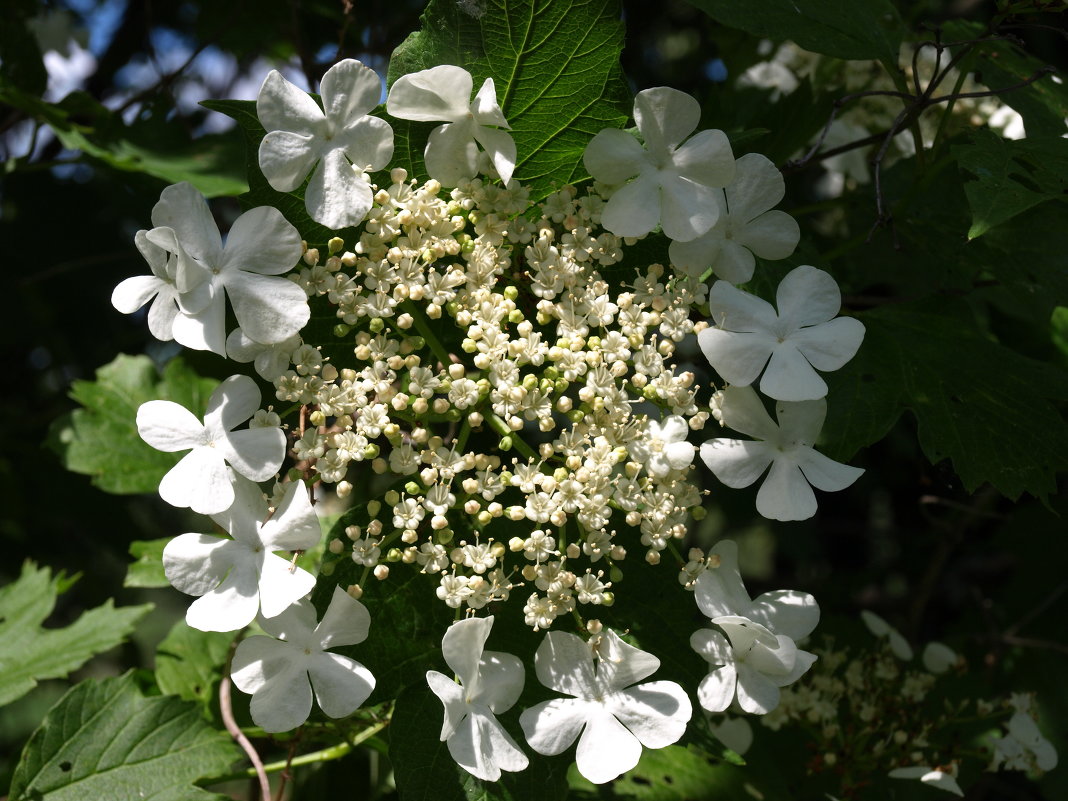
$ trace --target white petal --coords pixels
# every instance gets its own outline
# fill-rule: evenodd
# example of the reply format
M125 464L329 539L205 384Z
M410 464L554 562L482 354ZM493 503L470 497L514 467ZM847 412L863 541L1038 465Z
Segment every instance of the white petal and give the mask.
M261 396L259 389L251 378L243 375L232 375L220 383L210 396L205 413L205 427L212 438L217 437L230 430L251 417L259 407Z
M200 596L218 586L232 567L238 548L232 540L204 534L188 533L174 538L164 548L162 559L165 574L169 582L178 590L189 595Z
M286 79L277 70L272 70L265 79L259 91L256 103L258 117L267 133L278 130L291 131L308 136L321 135L325 127L325 117L322 111L311 97Z
M320 86L320 91L326 116L336 127L343 127L354 118L358 118L367 114L378 105L382 90L382 80L374 70L353 59L344 59L333 66L324 74Z
M111 302L113 307L121 313L129 314L139 309L156 295L163 287L167 286L166 282L154 276L136 276L124 280L112 291Z
M721 248L726 244L725 236L726 232L725 219L721 214L720 220L707 233L686 242L672 241L669 247L669 260L677 268L694 277L699 277L718 260Z
M819 622L820 610L815 598L810 594L792 590L778 590L765 593L753 600L752 605L747 614L753 621L759 623L778 635L785 635L795 640L799 640L811 633Z
M335 135L334 142L343 149L346 155L353 164L362 169L372 171L385 167L393 156L394 148L393 130L385 120L377 117L367 116L355 120Z
M288 222L277 208L262 206L249 210L237 218L229 232L220 269L229 270L242 270L263 275L279 275L291 271L300 259L302 246L300 234L295 227Z
M497 101L493 77L487 77L471 103L470 109L480 126L497 126L506 129L510 128Z
M699 104L693 97L683 92L667 87L657 87L640 91L635 97L633 112L636 124L650 152L665 157L679 145L698 125L701 113Z
M153 238L149 236L149 231L143 229L136 232L134 239L135 245L150 267L153 277L160 279L173 279L173 265L170 254L173 250L161 246L152 240ZM171 238L170 242L177 241Z
M649 676L659 668L660 660L654 655L637 648L625 642L612 629L604 629L598 646L599 658L597 662L597 695L625 688Z
M733 662L712 671L704 677L698 687L698 699L701 706L706 710L712 712L721 712L726 710L734 699L737 685L737 671Z
M226 274L226 290L239 325L252 339L265 344L273 344L289 338L301 330L311 317L306 294L302 288L286 278L260 275L238 270Z
M290 653L312 652L320 650L319 638L314 631L316 624L316 610L308 598L301 598L273 617L259 616L257 622L262 629L276 639L284 641L290 646Z
M460 723L470 713L470 708L466 701L463 688L450 678L436 671L427 671L426 676L429 688L442 703L444 708L444 716L440 739L444 741L451 737Z
M839 369L855 355L864 337L865 328L861 322L853 318L840 317L825 323L800 330L791 335L790 339L816 369L823 371L831 371Z
M734 240L725 240L711 265L714 273L717 277L733 284L740 284L745 283L752 279L755 269L755 259L751 251Z
M779 688L765 676L741 662L738 666L737 685L737 697L739 705L743 710L751 714L766 714L778 706L781 694Z
M202 631L235 631L245 627L255 619L259 603L255 571L249 561L235 561L231 571L221 584L203 595L191 604L186 613L186 622L192 627Z
M698 339L701 350L710 364L725 381L736 386L748 386L754 382L766 365L776 346L776 341L773 335L764 332L740 333L710 327L699 332Z
M890 771L888 776L892 778L911 779L918 779L924 783L958 796L963 798L964 794L956 780L951 774L924 766L898 768Z
M674 240L683 241L691 240L705 233L712 228L719 219L720 209L717 201L718 189L709 187L684 177L668 175L660 179L661 226L665 235Z
M361 223L372 205L372 192L365 178L355 172L342 149L338 148L326 153L314 171L306 191L305 200L308 213L315 221L334 230L350 227ZM250 331L253 338L260 339Z
M490 616L481 618L469 618L455 622L448 628L442 640L442 654L446 663L457 675L468 692L474 692L478 677L478 667L486 641L492 628L494 619Z
M544 755L551 756L561 753L569 747L579 735L585 725L593 709L601 709L600 705L580 699L568 698L559 698L538 704L523 711L520 717L520 723L527 741L534 750Z
M861 610L860 615L862 621L866 627L874 636L879 637L887 636L892 629L887 621L880 616L868 610Z
M735 242L748 248L756 255L764 259L775 260L786 258L793 253L800 239L800 227L794 218L782 211L769 211L752 220L735 233L734 238Z
M592 655L588 644L578 636L570 633L558 631L551 631L546 634L535 655L535 671L540 682L547 687L563 694L584 697L595 687L595 678Z
M749 651L745 661L748 667L761 673L777 686L784 686L787 682L778 680L789 675L794 668L797 658L798 650L795 643L790 637L779 634L776 638L776 645L772 648L760 643L755 643Z
M913 656L913 649L906 639L895 629L890 629L888 641L891 651L895 656L903 661L910 661Z
M457 764L476 777L484 781L498 781L502 771L522 771L529 764L526 756L497 720L477 706L473 706L470 714L460 724L453 735L448 738L448 750Z
M781 402L776 404L776 413L780 427L780 440L784 445L793 446L797 445L809 446L815 443L823 426L827 411L826 399L820 399L797 402Z
M255 693L266 685L270 678L284 672L288 666L291 647L270 637L255 635L241 641L235 650L232 663L231 678L235 686L243 692L250 694Z
M735 173L735 163L729 141L722 130L705 130L696 134L674 153L672 160L676 174L703 187L710 188L726 187L733 180Z
M608 705L609 709L638 739L643 746L656 749L672 744L682 737L692 713L692 706L688 696L680 685L671 681L653 681L629 688L612 697Z
M517 155L515 142L511 135L504 131L478 126L474 130L474 137L489 156L503 183L507 184L510 180L516 164Z
M312 654L308 662L308 671L317 702L324 713L331 718L342 718L351 714L364 703L376 685L375 678L362 664L339 654L321 652Z
M636 766L640 758L642 748L639 740L611 714L598 704L589 710L586 727L581 736L576 753L576 762L579 773L594 784L600 784L610 781Z
M824 455L810 448L801 448L798 453L798 464L810 484L818 489L825 491L838 491L852 485L863 473L863 469L835 462Z
M695 585L695 598L700 609L707 617L712 618L728 615L748 614L751 604L750 598L743 584L737 564L737 544L732 540L720 540L711 550L709 555L719 557L719 566L702 572Z
M525 672L522 661L512 654L492 651L484 651L479 666L478 700L487 706L492 713L499 714L505 712L513 706L521 694L525 679Z
M172 228L165 226L160 226L144 233L144 239L147 245L163 250L172 255L160 273L161 277L173 278L175 288L181 293L180 300L184 311L191 312L199 311L210 298L210 282L212 274L210 268L190 255L179 240L177 232ZM194 296L194 290L198 290ZM153 267L155 273L157 268Z
M175 318L172 330L175 340L180 344L195 350L206 350L225 356L225 306L223 293L220 289L211 296L207 305L200 311L194 314L182 313Z
M664 449L663 454L669 466L675 470L682 470L689 466L693 461L695 454L695 447L691 444L687 442L671 442L666 445Z
M791 339L772 345L771 357L760 383L760 390L768 396L777 400L794 402L814 400L824 398L828 390L826 383L815 371Z
M167 285L162 288L148 310L147 321L150 332L159 340L166 341L173 339L173 324L179 313L179 308L176 302L176 295L171 286Z
M315 629L315 634L319 639L319 646L324 650L332 647L358 644L367 638L370 625L370 615L365 606L339 586L335 588L329 605L323 615L322 619Z
M234 499L226 509L211 515L213 521L235 538L250 548L262 547L259 531L260 524L269 514L267 500L259 486L254 482L230 469L229 476Z
M609 185L621 184L638 174L649 158L639 142L630 134L617 129L604 129L594 136L584 151L583 160L585 168L596 180Z
M313 136L282 130L267 132L260 144L258 152L258 162L260 169L271 187L280 192L291 192L301 185L320 157L320 148L317 140Z
M811 488L803 476L799 467L790 460L778 460L773 463L768 475L758 492L756 502L757 511L766 518L784 521L803 520L812 517L817 509L817 503Z
M944 673L957 664L959 656L950 648L941 642L930 642L925 647L922 654L922 661L925 669L934 674Z
M440 65L430 69L404 75L397 79L391 88L386 102L387 112L394 117L417 121L455 121L464 116L469 110L473 81L469 72L461 67L449 65Z
M292 730L304 723L310 714L312 703L312 693L307 672L303 665L290 663L280 672L269 677L267 683L254 694L250 706L250 713L254 722L268 732L280 732Z
M794 665L792 670L784 676L773 676L769 677L774 683L781 687L790 685L796 681L805 673L810 669L817 659L815 654L802 650L798 649L796 653Z
M269 553L264 556L259 581L260 608L264 617L269 618L279 614L292 604L311 592L315 585L315 577L303 569L292 565L290 561Z
M144 441L155 449L166 452L175 452L198 446L204 443L204 425L189 411L182 406L171 401L153 400L143 404L137 409L136 422L139 434Z
M210 266L217 266L222 250L221 237L204 197L189 183L183 182L165 188L152 212L152 222L155 227L169 227L173 230L182 247L188 254Z
M719 438L703 443L700 449L701 459L705 464L721 482L733 488L743 488L751 485L761 476L772 462L773 458L772 446L765 442Z
M321 538L322 533L317 514L312 506L307 487L301 479L288 485L282 499L272 517L261 526L259 534L261 540L269 550L305 550L315 547Z
M224 511L233 503L234 496L230 481L230 474L222 457L214 448L196 447L163 477L159 487L159 494L164 501L178 507L188 507L201 514L212 515Z
M727 204L730 214L740 222L748 222L776 206L785 197L785 182L781 173L769 159L759 153L748 153L737 159L735 166L736 170L734 178L726 189Z
M774 308L761 298L738 289L726 281L717 281L709 291L709 304L715 324L733 332L758 332L770 334L777 329L778 319Z
M616 191L607 202L602 212L602 226L614 234L623 237L641 237L652 231L660 221L660 194L656 180L643 175Z
M424 155L427 170L431 177L439 181L443 186L454 187L463 180L473 178L477 173L478 150L473 134L474 124L472 120L465 120L460 122L447 124L436 128L430 133Z
M726 638L720 632L705 628L694 631L690 638L690 647L711 665L718 666L732 663L734 660L732 648Z
M776 303L784 332L825 322L836 316L841 306L841 295L837 282L827 273L812 266L804 265L794 269L784 277L777 288Z
M779 437L779 427L772 421L756 391L749 387L734 386L723 389L720 407L724 425L736 431L762 440L777 441Z

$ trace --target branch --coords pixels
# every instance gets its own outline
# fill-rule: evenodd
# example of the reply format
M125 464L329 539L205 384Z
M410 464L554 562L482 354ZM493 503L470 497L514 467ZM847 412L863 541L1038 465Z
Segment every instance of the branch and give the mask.
M253 745L239 727L233 715L231 699L231 689L230 672L233 656L241 636L234 639L230 646L219 690L220 696L220 711L223 722L227 730L248 756L252 764L255 775L259 780L261 801L270 801L271 797L270 784L262 761Z

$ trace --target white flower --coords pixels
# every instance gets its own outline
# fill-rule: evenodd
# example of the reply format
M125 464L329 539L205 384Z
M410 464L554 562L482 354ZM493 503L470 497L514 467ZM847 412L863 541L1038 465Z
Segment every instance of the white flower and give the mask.
M188 507L201 514L214 514L225 511L234 501L234 493L227 468L227 463L238 473L255 482L264 481L277 473L285 456L285 434L278 428L254 428L232 431L235 426L251 417L259 409L260 393L254 382L246 376L235 375L224 380L210 396L203 424L188 410L174 402L162 400L150 401L139 406L136 418L138 432L144 441L159 451L174 452L191 449L163 478L159 487L160 496L173 506Z
M578 772L590 781L599 785L611 780L634 767L640 758L642 747L661 748L676 742L682 735L693 711L685 690L672 681L656 681L632 686L659 669L659 659L624 642L612 631L606 628L594 645L573 634L561 632L548 632L535 654L535 667L540 683L567 696L538 704L522 712L520 722L529 744L539 753L550 756L563 752L578 738L576 758Z
M923 783L958 796L965 796L953 775L944 771L925 766L900 767L890 771L888 776L892 778L907 779L917 779Z
M387 111L394 117L416 121L443 121L447 124L434 129L430 134L425 152L426 168L431 177L448 187L457 186L462 180L476 177L478 170L478 144L485 150L505 185L509 182L516 163L516 147L511 135L502 130L509 126L497 101L493 78L487 78L472 101L473 78L468 71L458 66L440 65L429 69L401 76L391 87L386 104Z
M148 234L150 241L177 255L180 271L183 260L192 259L208 275L206 280L178 298L183 310L173 322L174 339L187 347L225 355L225 296L229 298L239 326L254 341L268 344L280 342L296 334L311 318L305 290L280 275L294 268L301 255L301 235L274 207L257 207L241 215L233 224L224 246L205 199L189 184L185 182L165 188L152 213L153 224L159 226Z
M444 717L440 739L446 742L453 759L467 771L483 781L498 781L502 771L521 771L528 766L528 758L494 716L510 709L518 698L524 683L524 669L521 661L515 655L483 650L493 624L493 617L463 619L450 626L442 641L443 658L459 679L459 684L437 671L428 671L426 677L430 688L444 705Z
M940 642L930 642L925 647L922 653L922 662L926 670L935 674L944 673L957 665L960 660L959 656L952 649Z
M166 341L173 339L172 327L179 310L180 291L178 286L179 268L178 257L155 244L147 237L149 232L142 230L135 235L135 244L149 265L152 275L127 278L114 288L111 299L112 305L123 314L131 314L152 300L147 317L150 332L159 340Z
M732 540L722 540L713 547L709 555L716 567L710 567L700 574L695 583L695 598L702 612L726 633L728 637L709 629L698 630L690 638L691 647L716 668L705 677L698 689L699 701L706 710L717 712L727 709L736 695L743 710L755 714L766 714L779 704L779 688L793 682L811 666L817 657L796 647L795 642L811 633L819 621L819 608L811 594L788 590L771 591L751 600L743 584L737 564L737 546Z
M626 237L642 237L660 224L665 234L675 241L689 241L708 231L716 222L720 213L717 191L730 182L734 174L734 160L728 139L721 130L701 131L683 144L683 140L698 126L701 106L690 95L665 87L643 90L635 98L634 117L645 144L644 149L631 134L617 129L602 130L591 141L584 152L584 165L594 178L606 184L617 185L636 178L612 194L602 212L602 225L614 235Z
M291 354L301 345L301 338L296 334L280 342L272 344L262 344L249 338L240 328L236 328L227 337L225 347L227 358L239 363L253 362L256 371L265 381L272 381L288 370Z
M718 666L703 679L698 689L698 697L702 707L709 711L718 712L727 709L736 695L740 708L752 714L766 714L779 705L780 688L794 682L809 669L816 659L815 655L799 649L790 636L773 634L768 628L744 617L729 615L713 618L712 622L724 630L727 637L710 629L697 630L690 638L691 647L713 666Z
M701 458L721 482L733 488L747 487L757 481L770 464L771 469L758 492L756 502L757 511L766 518L786 521L808 519L816 513L817 503L810 484L824 491L837 491L848 487L863 473L861 469L835 462L812 448L826 416L826 403L823 399L796 403L778 403L776 409L779 425L772 422L755 391L748 387L730 387L722 391L720 406L723 424L739 432L757 437L759 441L718 438L705 442L700 449Z
M887 637L891 651L895 656L903 661L910 661L913 656L913 650L911 646L901 633L891 626L881 617L867 610L861 610L860 615L865 626L873 635L880 638Z
M841 295L837 284L828 273L810 266L799 266L786 275L779 285L776 295L778 311L764 300L739 290L726 281L716 281L709 293L709 304L716 327L709 327L698 334L698 341L707 359L725 381L736 386L749 386L764 371L760 384L761 391L774 399L788 401L816 400L827 395L827 386L815 370L836 371L854 356L864 336L864 326L857 319L845 317L833 319L841 308Z
M332 66L322 78L320 89L325 114L310 96L289 82L278 71L270 71L257 97L257 116L267 132L259 148L259 166L270 185L278 191L289 192L298 188L315 166L304 196L307 211L314 220L332 229L358 225L372 206L372 192L365 173L385 167L393 155L393 132L386 120L367 115L378 105L381 92L381 79L374 71L354 59L346 59Z
M358 644L366 639L371 619L365 607L337 586L320 623L316 626L315 611L310 601L302 599L272 619L260 619L260 625L272 637L254 636L242 641L234 653L231 677L235 685L244 692L252 694L250 712L254 722L268 732L288 731L304 723L311 710L313 689L318 705L328 717L341 718L350 715L365 701L375 687L375 678L363 665L345 656L327 652L330 647Z
M303 481L291 482L281 502L270 518L267 502L256 484L235 475L235 501L229 509L212 517L233 539L194 533L180 535L168 543L163 553L163 563L166 576L173 586L185 594L202 596L190 605L185 618L189 625L203 631L233 631L249 625L260 609L264 617L275 617L314 587L315 577L272 552L279 550L302 550L316 546L322 533Z
M1043 771L1053 770L1058 765L1058 754L1053 745L1043 737L1034 719L1028 713L1017 711L1011 717L1007 725L1007 733L1002 737L994 740L993 769L1002 766L1011 770L1030 770L1034 768Z
M733 284L745 283L753 277L756 256L770 260L786 258L794 251L800 238L800 230L796 221L787 213L773 209L785 195L785 183L781 173L770 160L760 154L750 153L737 160L734 180L723 191L725 208L714 226L706 233L688 242L672 242L668 250L671 263L688 274L698 277L709 267L719 277Z
M663 478L672 470L683 470L692 463L695 453L695 446L685 441L689 431L689 427L685 419L678 415L671 415L661 422L650 419L647 423L646 436L632 441L628 446L631 457L644 465L649 474L658 478Z

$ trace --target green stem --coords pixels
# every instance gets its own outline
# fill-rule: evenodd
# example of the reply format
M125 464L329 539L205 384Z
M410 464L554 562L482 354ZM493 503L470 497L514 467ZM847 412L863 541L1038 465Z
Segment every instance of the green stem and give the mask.
M448 351L439 340L421 310L411 301L406 301L401 304L402 309L412 317L414 325L419 334L426 342L437 359L446 367L453 362Z
M502 438L506 436L510 437L516 450L526 457L535 459L539 458L537 453L518 436L516 432L512 431L504 420L491 410L487 410L487 413L484 418L494 432L498 433Z
M343 742L318 751L302 755L289 760L282 760L264 765L264 771L268 774L303 765L332 761L345 756L356 747L389 725L388 717L361 732L349 741ZM257 774L254 768L248 769L216 777L210 777L199 780L196 784L200 786L213 785L233 781L255 778Z
M932 158L936 158L939 150L945 140L945 131L950 120L956 99L952 98L948 101L935 133L931 149ZM970 45L967 54L962 58L958 67L959 73L955 84L950 94L954 96L960 93L964 83L969 73L973 55L976 51L974 45Z
M912 113L918 98L914 95L897 64L885 58L881 63L893 81L897 90L908 96L902 99L905 110L911 117L908 127L911 134L916 152L917 165L922 171L925 158L923 139L918 120L918 113Z

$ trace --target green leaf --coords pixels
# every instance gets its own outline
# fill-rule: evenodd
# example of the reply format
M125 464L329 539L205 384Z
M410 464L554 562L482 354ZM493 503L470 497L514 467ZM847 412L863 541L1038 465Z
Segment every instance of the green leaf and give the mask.
M71 689L50 711L25 748L12 780L10 801L82 801L86 799L176 801L221 801L225 797L194 787L192 783L202 777L223 773L242 753L226 734L216 731L202 720L196 705L171 696L145 698L130 673L118 678L85 681Z
M856 316L867 326L865 340L856 357L841 370L826 374L829 402L823 449L831 458L848 460L859 448L881 440L906 408L915 416L921 448L932 464L948 458L969 493L987 481L1008 498L1016 499L1025 492L1041 498L1057 491L1056 473L1068 469L1068 427L1054 403L1068 398L1068 372L1023 356L986 338L974 326L966 306L942 301L913 306L886 306Z
M905 27L894 5L888 0L746 0L688 0L721 24L761 37L779 41L789 39L808 50L844 59L869 59L888 60L896 65Z
M551 801L565 798L567 794L567 766L571 760L571 756L548 759L533 753L532 763L525 771L514 773L503 772L499 782L482 782L457 765L449 753L447 744L439 739L443 716L443 706L424 683L409 688L398 698L390 724L389 756L393 766L398 793L402 801ZM498 718L510 731L517 744L524 743L517 724L518 710L514 708Z
M129 554L136 560L129 564L123 586L130 588L158 588L167 587L171 585L166 577L162 562L162 554L165 547L170 541L170 537L146 541L132 541L129 547Z
M476 89L487 77L493 77L499 103L511 127L519 155L514 177L530 188L532 201L541 200L561 185L587 179L581 156L591 137L604 128L623 128L631 109L631 97L619 64L624 32L618 0L544 0L534 3L511 3L504 0L487 0L481 3L458 3L453 0L431 0L422 16L422 30L413 34L392 53L388 76L390 86L399 76L441 64L461 65L472 73ZM419 174L424 130L414 128L400 140L395 162ZM398 161L407 151L413 163Z
M750 778L750 773L736 766L718 761L696 748L673 745L659 749L643 749L638 765L612 783L612 797L642 799L650 801L699 801L703 799L743 798L749 796L745 786ZM576 770L571 778L573 789L596 792L596 786L581 777Z
M115 609L110 598L105 604L85 612L72 625L58 629L42 629L41 625L54 609L57 596L74 582L60 575L53 579L48 568L37 568L32 562L24 562L19 579L0 590L0 705L8 703L33 689L39 680L65 677L95 655L122 643L138 621L152 608L150 604Z
M986 129L972 132L971 143L953 147L953 152L961 168L974 176L975 180L965 183L964 188L972 214L972 224L968 234L969 240L979 237L990 229L1043 202L1063 198L1068 191L1068 140L1059 137L1033 138L1018 141L1006 140Z
M234 637L234 633L206 632L194 629L187 625L184 620L178 620L157 648L155 667L156 682L161 692L166 695L176 695L184 700L196 701L206 712L213 699L215 687L220 680L230 645Z
M93 484L105 491L118 494L148 493L157 491L160 480L183 455L157 451L141 439L136 430L136 411L142 403L157 399L171 400L182 405L199 415L203 413L209 395L217 384L213 379L199 378L179 357L170 361L164 369L161 379L148 356L131 356L120 354L115 360L97 370L96 381L75 381L69 395L84 407L53 423L49 444L57 451L66 469L92 477Z

